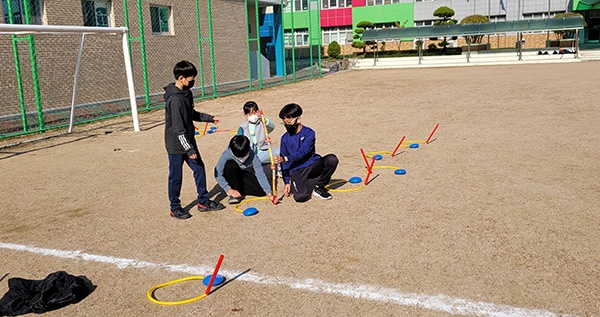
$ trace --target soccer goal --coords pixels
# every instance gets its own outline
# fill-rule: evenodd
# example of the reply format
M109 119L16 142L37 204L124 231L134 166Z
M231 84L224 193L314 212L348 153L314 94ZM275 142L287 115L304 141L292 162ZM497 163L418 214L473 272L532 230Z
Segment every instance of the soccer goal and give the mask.
M29 133L69 125L68 132L72 132L74 123L82 123L125 114L131 112L134 131L140 131L130 51L127 33L129 29L122 27L93 27L50 25L0 24L0 56L3 62L0 66L0 83L3 88L0 92L0 136Z

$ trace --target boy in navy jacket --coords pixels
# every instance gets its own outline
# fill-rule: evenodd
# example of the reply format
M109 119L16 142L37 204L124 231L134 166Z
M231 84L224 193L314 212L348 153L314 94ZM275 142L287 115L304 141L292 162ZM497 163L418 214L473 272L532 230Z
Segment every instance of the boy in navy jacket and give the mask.
M307 201L310 197L311 188L309 188L308 179L318 178L313 193L316 196L325 200L332 199L331 195L325 187L329 182L338 165L338 158L333 154L328 154L322 157L316 153L315 142L316 140L315 131L308 127L302 125L302 108L297 104L291 103L284 106L278 115L282 119L287 132L282 136L280 146L280 155L275 157L275 163L281 163L284 181L285 185L284 190L284 195L288 196L292 193L296 202L302 202Z

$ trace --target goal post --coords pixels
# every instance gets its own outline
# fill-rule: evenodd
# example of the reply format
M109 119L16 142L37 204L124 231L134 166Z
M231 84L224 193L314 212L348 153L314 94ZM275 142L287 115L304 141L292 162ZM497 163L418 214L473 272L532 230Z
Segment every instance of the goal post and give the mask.
M71 133L73 124L77 97L79 78L79 74L84 44L85 35L96 34L112 34L121 35L122 39L122 51L128 92L134 131L139 133L140 129L133 74L130 53L128 36L128 29L124 27L91 27L58 25L41 25L19 24L4 24L0 23L0 34L8 34L13 36L35 34L74 34L80 36L79 47L77 54L76 64L73 71L73 90L71 98L71 105L69 123L69 133ZM72 53L63 51L58 54L70 54ZM65 78L56 78L53 80L62 80Z

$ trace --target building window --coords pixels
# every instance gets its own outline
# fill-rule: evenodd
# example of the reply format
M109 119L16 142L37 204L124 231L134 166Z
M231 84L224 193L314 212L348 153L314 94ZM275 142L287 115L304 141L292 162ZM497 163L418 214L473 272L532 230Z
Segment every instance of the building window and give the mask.
M111 5L110 1L93 0L82 0L82 10L83 14L84 26L105 27L110 27Z
M302 29L299 29L295 30L293 39L294 38L295 39L294 44L294 46L309 46L309 36L307 27ZM291 30L285 30L284 33L284 42L286 47L291 47L292 45L292 35Z
M395 4L400 3L403 1L401 0L367 0L366 3L367 6L382 5ZM404 0L404 2L408 2L405 0ZM410 2L412 2L411 0Z
M433 25L434 21L435 20L427 20L425 21L415 21L414 24L415 27L424 26L429 26Z
M322 0L322 8L324 9L333 8L337 8L352 7L352 0Z
M351 43L352 41L353 32L350 26L346 27L337 27L323 28L322 33L322 37L323 45L328 45L335 40L338 44L342 45ZM349 43L348 41L349 38Z
M548 12L541 12L539 13L535 13L523 14L523 18L526 19L546 19L554 17L556 14L556 12L550 12L550 15L548 15Z
M170 26L171 24L171 11L170 7L150 6L152 33L159 34L171 34Z
M294 12L301 11L305 11L309 10L308 6L309 0L289 0L285 8L285 12L291 12L292 10L292 4L293 6L293 10ZM325 1L330 1L328 0L322 0Z
M29 0L28 3L29 14L31 18L31 24L42 24L43 2L42 0ZM25 8L23 0L11 0L11 8L13 20L13 24L25 24ZM2 0L2 8L4 20L4 23L9 24L10 22L8 0Z

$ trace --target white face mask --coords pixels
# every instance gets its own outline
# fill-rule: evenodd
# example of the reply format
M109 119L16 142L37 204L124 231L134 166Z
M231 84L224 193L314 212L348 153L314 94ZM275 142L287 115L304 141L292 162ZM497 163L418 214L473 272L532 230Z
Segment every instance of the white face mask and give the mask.
M257 115L255 114L248 116L248 121L251 123L257 123L258 119L259 119Z
M249 152L247 155L241 158L236 157L236 159L238 159L241 163L245 162L248 158L249 156Z

